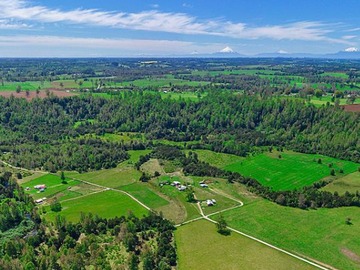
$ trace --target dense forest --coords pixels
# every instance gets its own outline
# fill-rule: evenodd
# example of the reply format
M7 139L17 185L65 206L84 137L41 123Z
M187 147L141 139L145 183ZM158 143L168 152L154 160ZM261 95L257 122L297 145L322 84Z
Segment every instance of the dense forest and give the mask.
M33 201L12 179L11 173L4 173L0 178L0 269L18 270L23 269L84 269L90 267L98 269L139 269L140 265L143 269L152 270L157 269L161 270L172 269L176 264L177 256L173 236L174 226L168 221L152 213L140 219L129 213L129 217L116 217L109 220L88 214L82 214L78 223L67 222L63 217L57 216L54 223L41 222Z
M305 153L318 153L356 162L360 162L360 141L358 136L360 128L360 114L346 112L335 106L325 106L318 108L300 101L275 98L265 98L240 94L236 95L226 92L213 92L199 101L163 99L157 94L145 93L141 92L124 92L121 96L111 99L106 99L95 97L83 97L35 99L30 102L13 98L8 99L0 98L0 105L2 109L0 113L0 128L1 152L11 152L10 160L16 164L29 168L45 166L45 160L50 160L56 170L62 167L80 170L95 169L114 166L117 162L126 159L126 153L120 152L128 148L145 146L121 143L111 145L101 140L89 140L85 142L82 136L86 134L99 134L121 132L143 132L149 141L156 139L166 139L176 141L198 141L200 145L192 147L207 148L215 151L247 156L255 147L268 146L279 146ZM103 154L104 158L101 165L89 152L95 152L99 155ZM78 163L80 167L72 168L70 164ZM118 154L109 153L116 148ZM35 151L37 158L33 159L32 155Z

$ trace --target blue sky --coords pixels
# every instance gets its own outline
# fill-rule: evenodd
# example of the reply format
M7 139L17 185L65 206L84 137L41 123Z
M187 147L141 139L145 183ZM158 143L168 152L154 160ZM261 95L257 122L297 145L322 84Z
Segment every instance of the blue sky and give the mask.
M159 55L181 55L195 53L210 53L220 51L227 46L239 53L247 55L272 52L307 53L332 53L342 50L355 50L360 44L360 0L354 0L246 0L212 0L183 1L177 0L144 1L140 0L60 0L0 0L0 57L85 57Z

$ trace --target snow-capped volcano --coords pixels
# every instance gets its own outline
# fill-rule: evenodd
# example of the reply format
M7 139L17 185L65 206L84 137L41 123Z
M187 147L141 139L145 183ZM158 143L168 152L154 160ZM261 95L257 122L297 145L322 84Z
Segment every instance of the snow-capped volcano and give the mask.
M227 46L218 52L222 53L234 53L234 50L228 46Z
M359 49L355 47L350 47L344 50L346 52L359 52Z

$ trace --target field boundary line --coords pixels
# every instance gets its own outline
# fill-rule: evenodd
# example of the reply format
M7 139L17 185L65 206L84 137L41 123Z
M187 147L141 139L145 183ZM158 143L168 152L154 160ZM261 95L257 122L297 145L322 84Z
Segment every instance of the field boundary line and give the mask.
M333 268L327 268L310 260L304 258L295 254L275 246L269 243L257 238L240 231L231 227L227 226L228 229L234 232L244 236L255 241L267 246L271 248L286 254L292 257L302 261L318 268L324 270L335 269ZM199 206L200 210L201 208L201 214L203 214L204 219L205 219L215 224L219 223L218 222L210 218L209 217L209 216L204 215L200 205Z
M79 199L92 195L103 192L108 191L105 189L101 189L103 190L96 191L86 194L76 197L67 199L65 200L60 201L62 202L66 202L74 200Z
M100 185L83 180L71 177L68 178L70 178L81 182L86 184L98 187L104 189L104 191L111 190L117 192L122 193L128 196L142 206L149 211L154 212L154 210L153 210L149 207L140 201L132 195L129 193L125 191L118 189L108 187Z

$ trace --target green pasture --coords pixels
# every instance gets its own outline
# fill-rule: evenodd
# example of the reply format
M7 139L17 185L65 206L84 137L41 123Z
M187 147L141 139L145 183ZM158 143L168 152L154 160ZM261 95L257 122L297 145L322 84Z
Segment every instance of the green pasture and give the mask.
M185 180L177 176L172 177L165 175L164 176L160 176L156 181L155 179L154 187L160 192L171 199L173 199L177 204L181 204L183 209L186 213L183 221L188 220L199 217L200 215L199 211L196 204L187 202L186 196L186 192L182 191L179 191L177 188L170 185L165 185L161 187L157 183L169 181L171 182L176 181L183 183L187 182Z
M140 201L149 207L153 209L169 204L169 202L154 192L147 183L138 182L133 184L121 187L121 190L128 192Z
M346 73L342 72L325 72L321 74L321 76L325 76L336 77L341 78L348 79L348 75Z
M255 241L238 234L233 233L229 236L224 236L217 233L215 224L204 220L201 220L178 227L175 233L176 244L178 253L178 267L180 270L184 269L206 269L210 270L225 269L233 270L238 269L257 270L266 269L289 270L287 269L300 270L315 269L314 267L280 252L263 245Z
M31 195L34 199L34 200L45 197L48 198L53 196L70 188L79 184L81 182L66 177L65 181L66 179L67 184L62 184L62 181L59 175L47 174L37 178L21 184L21 185L24 189L28 187L30 188L30 190L25 192ZM39 192L36 188L35 190L34 186L44 184L47 186L46 187L47 188L43 191L45 192Z
M227 75L254 75L269 76L269 75L273 76L277 71L266 69L229 69L227 70L210 71L204 70L196 70L192 72L192 75L204 76L208 76Z
M213 166L220 168L223 168L229 165L243 161L246 158L230 154L220 153L215 152L208 150L186 150L185 153L187 154L191 151L197 154L199 160L204 161L208 163Z
M131 86L142 87L169 87L177 85L182 86L186 86L184 85L191 86L197 86L206 85L210 82L194 81L184 80L172 78L158 78L153 78L141 79L137 80L118 83L116 85L120 87L127 87Z
M358 259L360 255L360 243L357 238L360 234L360 207L344 207L333 209L301 210L296 208L284 207L260 198L251 201L242 207L222 213L229 226L268 242L276 246L330 265L338 269L359 269L360 265ZM351 218L352 225L346 225L346 218Z
M136 170L129 166L124 167L120 167L111 169L107 169L96 171L89 172L80 174L76 172L68 172L68 176L73 178L78 179L99 185L112 188L116 188L136 182L140 178L141 174Z
M360 192L360 172L356 172L352 173L340 178L336 179L332 182L323 188L321 189L323 190L331 192L338 192L339 194L343 194L347 191L351 193L356 193L357 191Z
M16 91L16 90L19 86L21 87L21 91L27 91L25 90L33 91L37 90L40 86L40 89L47 89L52 87L52 85L51 83L47 81L43 82L37 81L15 82L6 82L5 80L4 84L0 84L0 91Z
M47 213L45 214L45 218L49 220L53 221L58 214L65 217L69 221L79 221L81 212L86 213L92 213L105 218L111 218L117 216L127 216L130 211L137 216L140 217L147 214L149 210L147 210L135 201L125 194L119 192L108 190L110 191L105 191L78 198L73 200L66 201L61 203L62 207L61 212L57 213L53 212L49 209L47 209Z
M242 174L242 175L256 179L265 186L271 187L275 190L291 190L310 185L330 175L331 169L335 169L337 176L339 173L340 168L344 171L344 175L354 172L358 169L359 165L353 162L341 160L320 155L303 154L294 152L287 151L285 152L277 152L260 154L252 157L249 157L244 160L224 167L224 169ZM321 164L317 161L321 158ZM332 163L332 168L328 166ZM282 158L278 158L280 154Z

